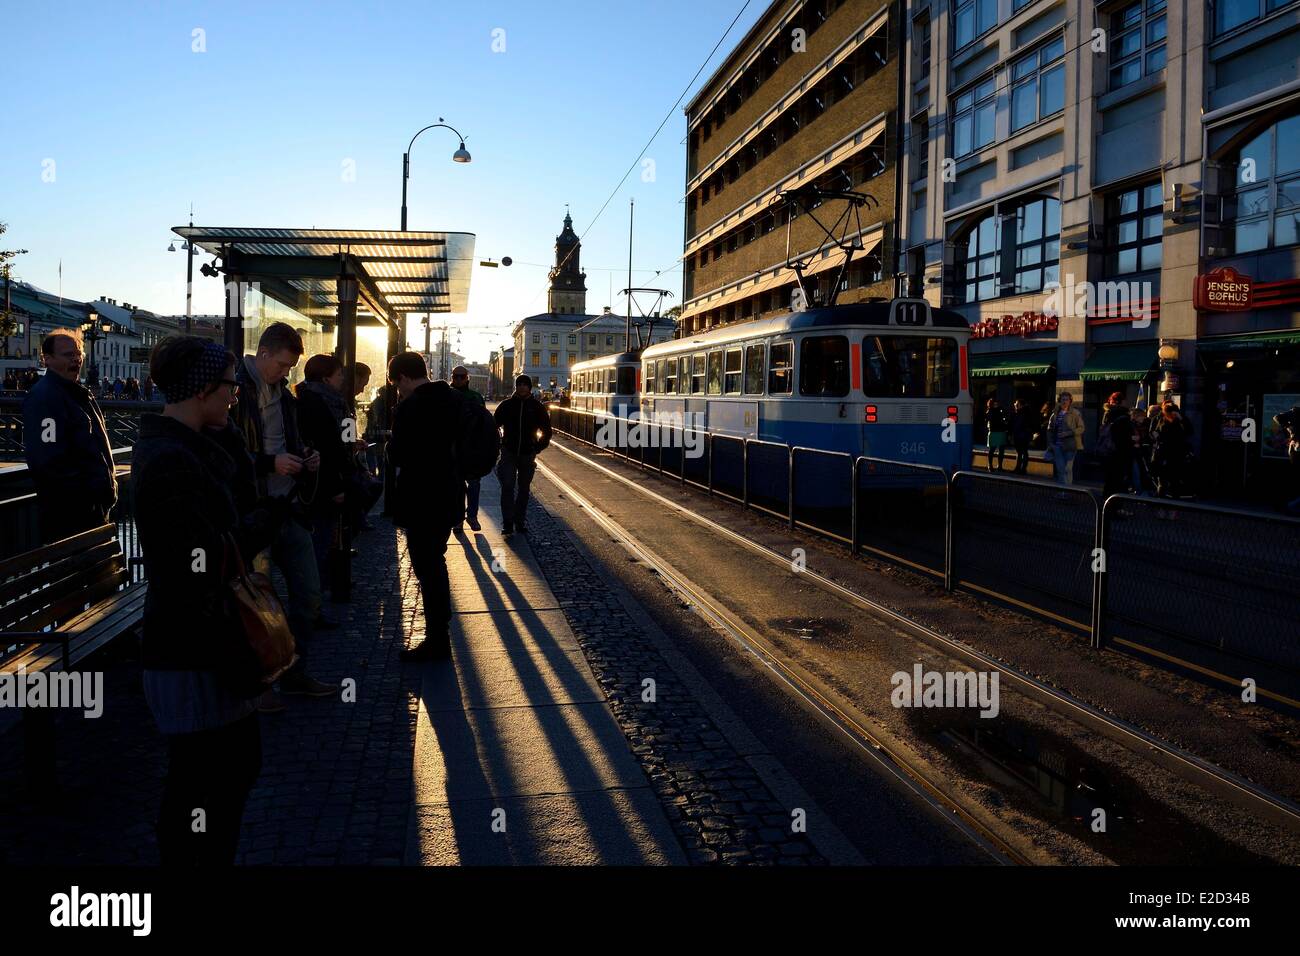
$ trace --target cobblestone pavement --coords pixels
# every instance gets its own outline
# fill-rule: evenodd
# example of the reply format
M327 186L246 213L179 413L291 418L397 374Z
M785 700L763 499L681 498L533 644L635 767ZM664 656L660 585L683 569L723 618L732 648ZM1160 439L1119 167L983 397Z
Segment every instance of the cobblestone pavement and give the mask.
M288 698L284 713L262 716L263 768L246 810L239 860L247 864L400 864L404 855L411 804L411 775L420 672L402 668L397 656L417 605L413 579L399 573L402 539L384 519L373 516L374 529L358 538L351 604L326 603L326 611L340 626L317 634L310 657L312 673L327 681L356 680L356 700ZM156 864L154 825L166 762L165 749L143 699L136 641L123 637L96 666L105 670L105 714L94 721L63 712L56 719L59 788L52 794L31 794L24 785L21 730L0 734L0 864Z
M544 573L600 685L607 694L615 716L631 744L690 859L694 864L754 864L821 865L827 863L803 833L792 832L792 811L776 799L751 766L734 748L646 635L550 514L535 501L530 504L528 537ZM644 678L655 680L655 701L642 701Z

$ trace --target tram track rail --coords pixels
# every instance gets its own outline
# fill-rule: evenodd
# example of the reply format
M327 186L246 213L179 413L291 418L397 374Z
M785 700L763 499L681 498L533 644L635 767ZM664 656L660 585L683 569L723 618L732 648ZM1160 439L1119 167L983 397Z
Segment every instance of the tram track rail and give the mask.
M1234 806L1300 834L1300 806L1224 768L1071 695L843 585L809 567L794 572L789 556L752 540L673 499L651 489L558 441L552 447L730 542L802 578L849 605L882 618L927 645L975 667L1001 674L999 678L1032 700L1081 727L1107 738ZM705 617L730 635L841 732L888 765L891 773L906 777L907 786L960 827L995 858L1003 862L1025 863L1026 857L946 793L941 781L933 780L905 755L883 745L877 734L847 713L827 688L753 630L701 587L643 544L541 462L538 467L595 520L697 607Z

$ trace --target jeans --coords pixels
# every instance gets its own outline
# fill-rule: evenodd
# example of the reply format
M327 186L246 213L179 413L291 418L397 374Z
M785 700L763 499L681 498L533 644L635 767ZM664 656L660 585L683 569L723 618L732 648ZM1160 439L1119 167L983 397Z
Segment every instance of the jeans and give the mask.
M229 866L235 862L244 805L261 769L262 753L259 720L255 713L229 724L213 729L168 736L168 767L157 827L157 833L161 864L169 866Z
M517 520L520 525L525 523L530 485L536 470L535 456L529 455L518 456L514 451L503 449L496 471L501 487L501 505L503 524L512 526Z
M1052 446L1054 475L1056 482L1065 485L1072 485L1074 481L1073 470L1074 462L1077 452L1073 450L1066 450L1058 445Z
M481 479L476 478L466 482L466 520L471 521L477 521L479 505L481 485Z
M435 528L409 528L405 532L409 557L413 571L420 585L425 619L425 639L440 644L447 643L451 612L449 579L446 561L447 544L451 529L447 527Z
M257 555L254 561L254 569L268 575L272 562L282 572L288 592L287 616L300 659L293 669L298 671L304 666L308 645L314 632L314 624L320 615L322 602L320 577L312 534L292 518L282 524L270 547Z

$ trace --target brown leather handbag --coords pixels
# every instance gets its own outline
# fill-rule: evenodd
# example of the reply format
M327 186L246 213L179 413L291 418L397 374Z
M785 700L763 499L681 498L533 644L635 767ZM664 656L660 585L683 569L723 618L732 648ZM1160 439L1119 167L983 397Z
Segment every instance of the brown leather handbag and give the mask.
M238 621L259 668L258 680L268 687L297 661L295 641L284 609L269 578L262 573L248 570L233 536L228 533L225 537L224 576L228 583L227 605L232 617Z

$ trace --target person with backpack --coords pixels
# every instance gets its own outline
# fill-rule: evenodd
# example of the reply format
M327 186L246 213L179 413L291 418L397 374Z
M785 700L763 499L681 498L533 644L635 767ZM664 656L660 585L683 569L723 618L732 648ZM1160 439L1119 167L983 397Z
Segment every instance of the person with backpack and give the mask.
M1156 492L1158 497L1179 497L1183 492L1187 467L1191 455L1190 442L1190 429L1178 406L1170 399L1166 399L1155 413L1151 469L1156 486Z
M467 401L445 381L430 382L423 355L407 351L396 356L389 362L388 377L399 396L386 449L387 460L394 470L389 511L396 526L404 530L411 565L420 586L424 606L425 636L417 646L400 652L404 662L449 659L451 604L446 552L451 531L464 515L465 485L457 466L457 440L461 431L462 409Z
M532 393L532 380L527 374L520 374L515 381L515 392L498 406L494 417L501 430L501 450L497 473L501 488L501 504L504 534L512 534L517 527L520 532L527 533L526 517L530 483L536 471L536 455L549 445L553 433L547 409Z
M1047 451L1054 468L1055 479L1059 484L1072 485L1074 461L1078 451L1083 448L1083 438L1085 427L1082 416L1074 407L1071 392L1061 392L1057 405L1049 420L1046 431L1047 439Z
M466 500L465 519L459 526L463 528L464 523L468 523L471 529L476 532L481 531L481 526L478 520L481 478L473 478L466 481ZM464 365L457 365L451 372L451 386L455 389L467 400L476 404L481 408L486 408L486 402L481 394L469 386L469 371Z
M1102 460L1104 479L1103 494L1107 496L1128 490L1132 476L1133 457L1135 453L1135 431L1130 411L1124 403L1124 396L1117 391L1109 396L1105 406L1096 449Z

